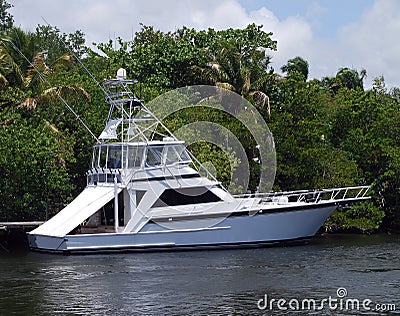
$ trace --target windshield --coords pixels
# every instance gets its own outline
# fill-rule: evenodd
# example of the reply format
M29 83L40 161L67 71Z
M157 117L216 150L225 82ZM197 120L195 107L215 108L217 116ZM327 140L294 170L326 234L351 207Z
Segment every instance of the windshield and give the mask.
M129 168L137 168L141 166L144 151L144 147L142 146L123 145L117 144L107 145L103 144L94 146L92 161L92 168L114 169Z
M170 165L170 164L186 162L188 163L191 161L189 156L184 145L182 144L175 145L153 146L147 148L146 165L147 166Z

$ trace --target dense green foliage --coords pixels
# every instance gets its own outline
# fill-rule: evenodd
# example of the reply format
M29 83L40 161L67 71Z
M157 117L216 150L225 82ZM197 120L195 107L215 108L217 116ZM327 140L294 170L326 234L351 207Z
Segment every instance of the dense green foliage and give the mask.
M6 11L12 7L12 5L3 0L0 0L0 31L3 31L13 26L14 21L12 15L8 12Z
M118 68L125 67L130 77L140 80L135 91L147 102L167 91L183 86L199 84L217 85L236 92L254 104L266 121L274 136L277 154L277 171L274 190L287 190L373 184L373 200L334 213L327 223L329 229L355 229L366 231L380 229L400 229L400 88L387 90L383 78L377 78L372 89L364 90L363 82L366 72L344 67L339 70L335 77L308 80L308 62L300 57L291 58L281 69L285 76L278 75L270 66L269 50L276 50L278 44L261 27L253 24L243 29L230 29L218 31L211 29L199 31L184 27L176 31L165 33L144 25L129 43L118 38L117 43L110 42L97 44L100 54L82 45L85 41L83 32L62 35L56 27L38 26L34 33L25 32L13 26L13 17L6 12L11 7L4 1L0 1L0 151L0 220L21 220L44 219L47 209L50 215L60 210L85 184L84 176L94 140L59 100L57 94L62 95L96 134L101 131L108 109L101 91L68 51L66 46L83 59L84 64L98 80L113 76ZM165 120L171 131L195 121L208 121L224 126L233 133L243 146L250 163L250 190L256 190L260 166L253 160L257 155L254 139L234 117L199 106L198 108L184 110ZM191 144L190 149L203 161L208 161L224 184L230 180L230 170L240 164L231 150L225 155L218 146L205 142Z

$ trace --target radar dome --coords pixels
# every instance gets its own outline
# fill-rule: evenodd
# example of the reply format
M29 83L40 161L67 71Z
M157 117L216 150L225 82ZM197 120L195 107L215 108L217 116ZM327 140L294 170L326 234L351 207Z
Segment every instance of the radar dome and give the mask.
M126 70L123 68L119 68L117 71L117 79L120 80L125 80L126 78Z

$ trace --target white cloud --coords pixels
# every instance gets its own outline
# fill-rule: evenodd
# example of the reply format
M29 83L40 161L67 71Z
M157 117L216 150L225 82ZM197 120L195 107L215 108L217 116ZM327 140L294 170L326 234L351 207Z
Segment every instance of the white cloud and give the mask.
M268 32L272 31L273 35L272 38L278 41L278 48L277 52L270 53L273 57L273 66L277 72L280 68L280 67L287 63L288 60L297 56L305 58L309 55L309 48L313 39L312 29L305 19L299 16L293 16L281 21L277 18L273 12L265 8L260 9L249 13L251 20L258 24L262 24L264 27L263 29Z
M344 61L358 69L364 68L367 70L369 85L376 76L383 75L386 83L388 87L395 86L400 86L400 43L398 39L400 32L400 1L394 0L376 0L373 6L364 12L360 20L342 28L338 41L343 50L341 55Z
M251 23L263 24L265 31L274 33L273 38L278 41L278 51L273 53L273 66L277 72L289 59L300 56L307 60L310 66L310 78L332 76L342 67L366 68L369 82L375 77L383 74L388 86L394 85L399 86L398 73L400 73L400 45L397 40L400 29L400 0L375 0L374 5L366 10L359 20L350 25L343 26L338 36L334 35L328 38L321 38L316 35L316 30L323 21L323 15L328 14L323 7L313 1L307 11L307 16L291 16L281 20L272 11L265 7L249 12L236 0L204 0L200 1L178 0L161 1L157 0L138 1L126 0L73 0L65 1L43 0L8 0L15 6L11 12L14 16L17 25L21 25L24 30L33 30L37 24L45 24L40 17L42 16L52 24L58 26L62 32L68 33L80 29L86 34L87 44L94 42L104 42L119 36L126 40L131 39L134 32L140 29L139 23L152 26L163 31L173 31L184 25L198 29L206 29L210 27L218 29L229 28L242 28Z
M116 0L111 1L107 0L73 0L65 1L43 0L8 0L15 6L10 12L15 16L16 25L21 25L23 29L33 31L36 25L45 23L40 17L42 16L52 24L57 26L64 32L68 33L80 28L88 36L89 40L102 41L118 36L128 39L132 38L132 31L140 30L139 24L151 25L163 31L172 31L183 26L194 27L198 29L204 29L211 27L218 29L233 27L245 27L250 21L245 9L235 0L214 1L210 0L197 1L177 0L166 1L152 0L142 1Z

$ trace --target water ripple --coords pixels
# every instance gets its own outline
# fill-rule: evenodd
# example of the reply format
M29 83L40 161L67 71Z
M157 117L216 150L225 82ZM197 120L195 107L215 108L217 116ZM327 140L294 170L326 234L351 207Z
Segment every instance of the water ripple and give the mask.
M319 300L335 295L339 287L345 287L350 298L368 299L383 303L396 303L400 308L399 237L338 236L318 239L306 246L214 251L79 256L70 257L34 254L19 258L0 258L0 315L33 315L187 315L269 315L271 311L262 311L257 308L257 301L267 295L274 298L297 299L311 298ZM339 314L325 309L322 315L334 315ZM353 311L343 311L342 315L360 314ZM283 315L293 315L288 311L278 311Z

